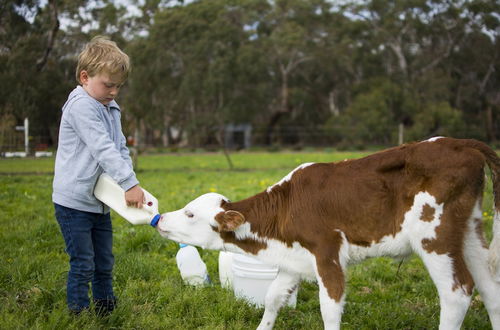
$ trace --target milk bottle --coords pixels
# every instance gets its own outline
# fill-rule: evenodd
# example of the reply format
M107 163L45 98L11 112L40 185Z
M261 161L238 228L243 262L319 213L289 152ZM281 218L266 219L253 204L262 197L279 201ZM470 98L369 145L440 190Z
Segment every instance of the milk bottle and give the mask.
M158 212L158 200L143 188L145 202L141 208L130 207L126 205L125 196L125 192L108 174L103 173L99 178L94 189L94 194L97 199L107 205L121 216L134 225L145 224L149 224L155 228L161 216Z
M195 286L198 286L206 284L210 284L210 279L208 275L206 265L201 258L197 249L193 246L188 245L184 244L180 244L180 248L177 253L176 258L177 265L179 269L182 278L185 283Z

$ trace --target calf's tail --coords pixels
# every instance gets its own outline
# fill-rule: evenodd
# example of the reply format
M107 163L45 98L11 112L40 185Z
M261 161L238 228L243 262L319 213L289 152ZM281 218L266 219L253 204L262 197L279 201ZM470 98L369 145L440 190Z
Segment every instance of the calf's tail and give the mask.
M482 142L475 140L460 140L462 145L475 149L480 152L481 152L484 157L487 164L491 171L491 177L493 186L494 204L493 234L493 238L489 247L488 264L491 275L496 282L500 282L500 159L496 152L487 145Z
M489 270L495 281L500 282L500 159L496 152L482 142L475 141L475 148L483 154L490 169L492 178L494 201L493 235L493 238L489 248L489 257L488 255Z

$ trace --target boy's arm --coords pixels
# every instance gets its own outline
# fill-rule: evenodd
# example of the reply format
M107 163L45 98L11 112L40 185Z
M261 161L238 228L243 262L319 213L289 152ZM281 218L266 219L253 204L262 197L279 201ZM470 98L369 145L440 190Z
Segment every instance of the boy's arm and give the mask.
M120 148L120 152L123 159L128 163L131 168L133 168L133 164L132 160L130 156L130 152L127 146L126 145L126 139L122 131L121 135Z
M108 174L126 191L133 187L139 183L131 166L122 156L121 151L116 148L116 146L109 136L105 126L98 114L99 108L89 99L83 98L75 101L70 108L66 109L69 121L78 137L85 143L94 158L104 170Z

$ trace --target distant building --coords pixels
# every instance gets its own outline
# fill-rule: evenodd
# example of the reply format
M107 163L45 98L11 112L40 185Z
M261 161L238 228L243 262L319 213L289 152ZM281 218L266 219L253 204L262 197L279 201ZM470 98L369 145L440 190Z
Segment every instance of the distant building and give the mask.
M229 124L225 126L224 133L224 142L226 147L232 149L245 149L251 147L252 125L248 123L243 124Z

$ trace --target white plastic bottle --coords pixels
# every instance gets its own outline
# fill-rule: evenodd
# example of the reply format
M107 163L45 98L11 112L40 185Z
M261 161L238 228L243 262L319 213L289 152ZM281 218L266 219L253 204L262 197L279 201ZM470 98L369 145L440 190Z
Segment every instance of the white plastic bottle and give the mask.
M190 285L197 286L208 284L210 283L210 279L207 272L207 268L205 264L201 258L197 249L193 246L188 245L184 244L180 244L180 248L177 253L176 258L177 265L179 269L182 278L184 282Z
M94 189L94 194L97 199L107 205L121 216L134 225L145 224L149 224L155 228L161 216L158 212L158 202L156 198L144 189L143 188L145 201L144 205L140 208L130 207L126 205L125 196L125 192L108 174L103 173L99 178Z

